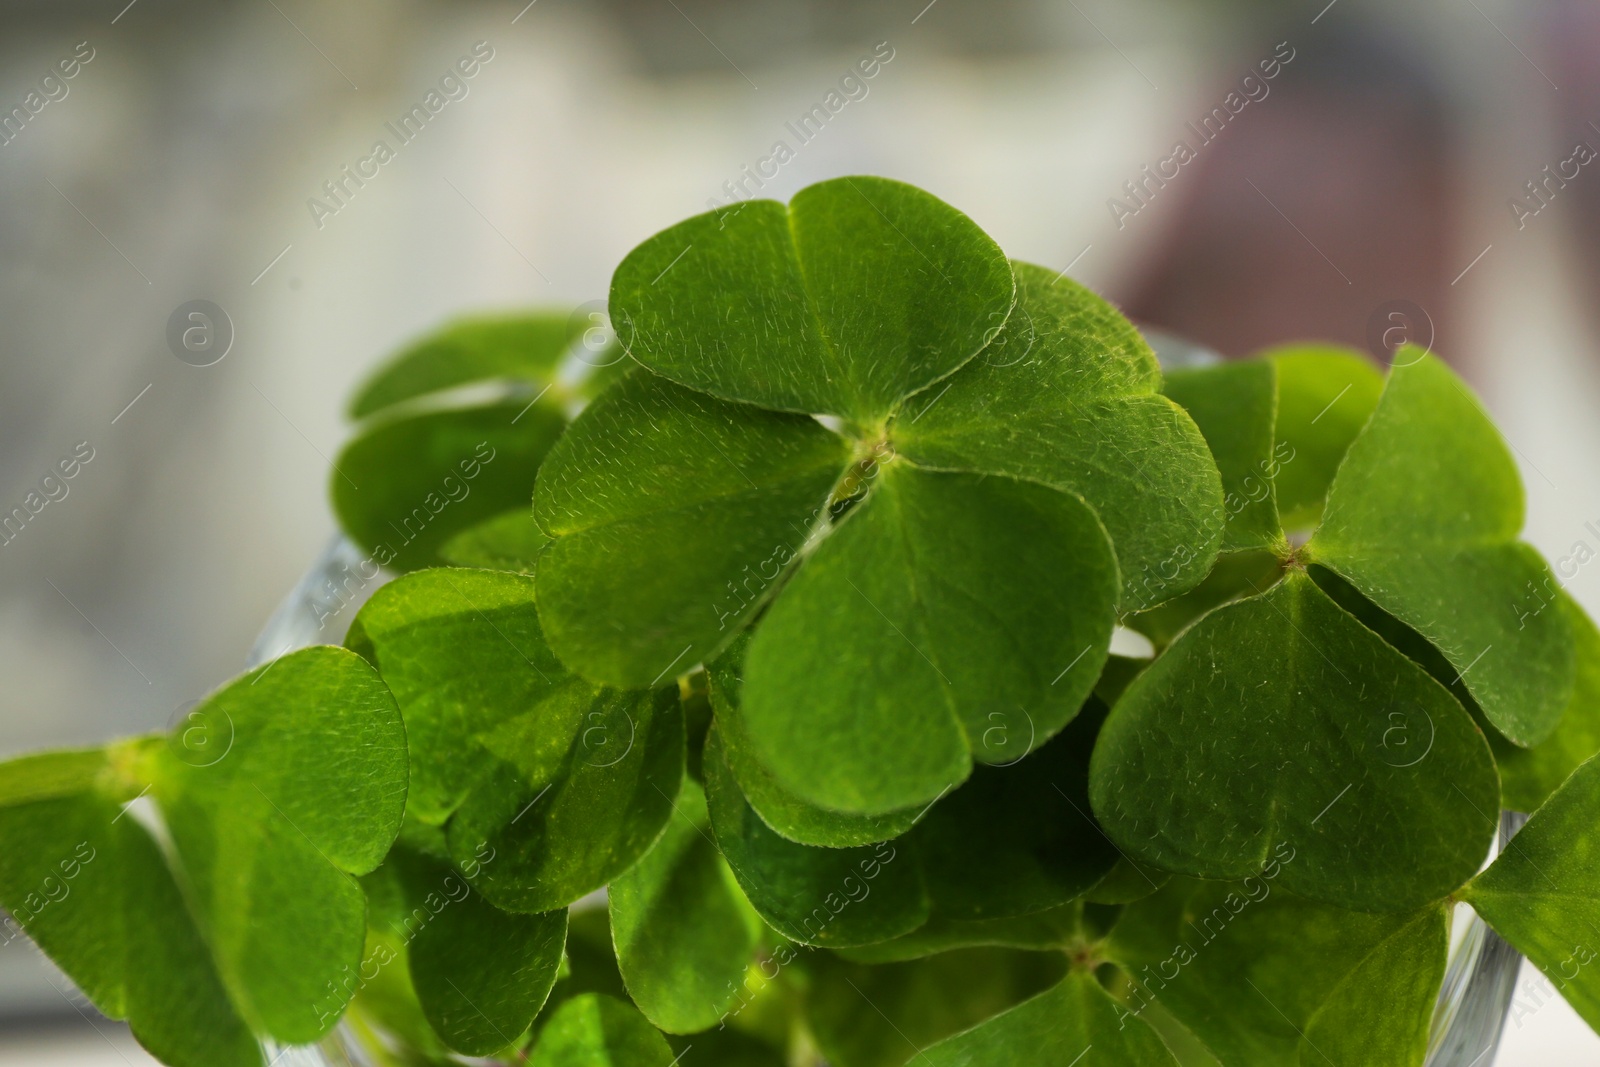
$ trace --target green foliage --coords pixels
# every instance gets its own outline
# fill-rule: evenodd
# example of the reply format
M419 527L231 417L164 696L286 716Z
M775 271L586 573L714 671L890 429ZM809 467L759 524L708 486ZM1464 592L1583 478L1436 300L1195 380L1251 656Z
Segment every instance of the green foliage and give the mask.
M475 892L448 862L397 846L388 862L399 885L402 911L394 922L407 939L410 978L423 1014L439 1038L454 1051L485 1056L508 1047L528 1028L554 986L566 939L567 914L564 909L530 916L502 911Z
M358 389L348 405L351 419L362 419L397 404L451 388L484 381L504 380L544 384L553 381L562 359L587 324L563 311L524 315L463 318L437 332L416 341L379 366Z
M670 1067L675 1057L665 1039L637 1009L620 1000L600 994L586 993L562 1004L542 1027L530 1060L531 1067Z
M519 570L527 560L527 534L496 525L484 538L467 538L450 550L447 545L508 511L527 514L535 470L566 424L568 407L591 396L625 369L622 353L588 320L576 314L552 311L532 314L465 318L413 343L377 369L352 398L348 414L362 422L359 434L340 451L330 481L334 509L346 531L381 566L403 571L450 562Z
M402 571L440 564L440 549L456 535L514 507L526 507L533 488L533 471L564 427L565 418L556 402L546 397L529 406L521 401L378 417L340 452L329 480L334 509L348 533L376 564Z
M745 661L741 718L752 752L785 789L820 808L880 815L934 800L967 778L973 763L1014 763L1035 742L1053 736L1076 712L1091 689L1108 650L1116 599L1114 556L1094 515L1075 497L1028 482L900 467L886 469L873 492L809 558L755 631Z
M1536 811L1578 766L1600 751L1600 630L1571 596L1563 591L1557 595L1556 609L1566 616L1573 636L1576 671L1572 697L1555 732L1533 748L1520 748L1493 732L1488 736L1500 768L1503 807L1520 812Z
M1571 634L1563 612L1543 610L1545 600L1528 594L1551 587L1550 569L1531 547L1517 540L1524 520L1523 489L1510 452L1477 402L1436 356L1404 348L1368 426L1353 444L1331 487L1324 521L1308 547L1308 557L1335 570L1377 605L1427 638L1451 663L1492 724L1514 742L1528 747L1553 732L1571 695L1575 670Z
M611 924L619 966L631 998L653 1023L668 1033L692 1033L713 1027L728 1011L764 928L743 896L711 836L703 792L691 782L681 790L665 834L633 868L614 880L610 887Z
M994 1016L1049 987L1063 976L1067 961L1059 954L975 947L949 952L925 959L867 967L824 955L807 960L810 981L804 1009L818 1044L831 1067L894 1067L921 1060L929 1046Z
M450 856L462 867L481 862L473 886L506 910L533 913L565 907L624 872L646 852L666 824L685 771L683 718L674 691L623 694L575 684L563 685L524 714L489 733L483 741L493 760L490 770L448 824Z
M1295 571L1265 594L1215 610L1191 628L1123 693L1095 748L1090 800L1109 833L1136 859L1168 870L1216 879L1244 878L1284 849L1296 857L1282 870L1283 887L1311 898L1359 909L1408 909L1442 897L1473 875L1494 831L1498 792L1492 755L1470 717L1440 684L1333 603L1303 572ZM1354 839L1371 859L1358 866L1344 860ZM1433 829L1420 840L1413 830L1419 824Z
M264 1067L276 1046L321 1041L339 1019L380 1067L445 1067L467 1056L540 1067L1008 1067L1016 1063L1208 1067L1422 1067L1458 901L1468 901L1599 1027L1600 633L1521 537L1524 495L1507 447L1463 384L1432 354L1405 349L1387 376L1347 349L1301 344L1165 378L1139 332L1104 300L1050 269L1011 261L970 219L924 192L879 178L847 178L691 218L635 248L612 279L619 345L607 347L592 318L558 311L461 321L409 347L375 373L350 404L359 424L332 477L334 508L348 535L393 575L355 615L343 648L307 648L242 675L203 700L171 733L0 763L0 904L93 1001L172 1067ZM1501 805L1536 812L1521 834L1479 875ZM1149 659L1108 654L1119 622L1151 638Z
M1135 1067L1175 1067L1177 1062L1161 1039L1142 1022L1125 1025L1124 1013L1092 976L1078 971L1047 991L956 1036L944 1040L928 1048L922 1056L933 1067L1004 1067L1021 1062L1069 1064L1093 1050L1104 1061Z
M796 195L788 207L771 201L751 201L735 212L710 212L670 228L642 243L621 262L612 282L611 305L621 342L644 367L700 392L780 411L835 414L868 428L897 413L904 398L955 370L989 344L1010 313L1017 288L1004 254L972 221L925 192L882 178L853 177L816 184Z
M1245 361L1205 370L1178 371L1168 376L1162 391L1185 408L1201 429L1221 475L1227 516L1221 550L1276 549L1283 539L1274 492L1281 459L1275 453L1277 383L1276 366L1270 361Z
M129 1019L138 1038L158 1056L181 1067L262 1063L252 1032L287 1042L315 1041L332 1027L354 991L342 981L363 964L365 900L355 877L379 865L399 830L407 782L404 730L394 702L370 666L344 650L315 646L256 669L207 697L170 734L90 751L48 754L0 764L0 902L106 1015ZM126 804L148 793L153 797L173 850L171 858Z
M891 434L902 454L920 465L985 474L996 473L1043 482L1079 496L1091 506L1110 535L1119 560L1124 610L1147 608L1186 591L1204 577L1218 549L1225 519L1217 470L1193 421L1159 390L1162 378L1152 351L1128 321L1092 292L1045 268L1017 262L1018 307L1006 331L991 348L948 380L907 404L913 416Z
M1362 353L1326 345L1291 345L1262 352L1261 358L1270 361L1276 372L1275 450L1284 458L1273 480L1277 510L1287 530L1313 529L1320 520L1330 486L1348 448L1364 427L1383 391L1384 379Z
M207 731L232 738L227 750L178 745L158 749L148 768L154 795L182 864L187 894L223 977L249 1022L282 1042L307 1042L325 1033L350 995L342 986L329 996L323 976L358 964L365 937L365 901L355 877L379 866L400 828L407 783L405 730L391 694L365 662L343 649L317 645L256 669L217 691L192 713Z
M743 660L748 638L742 635L711 669L708 678L708 695L717 726L720 753L746 802L760 817L762 822L783 837L800 844L839 848L870 844L898 837L912 826L921 813L921 807L874 816L854 815L813 807L784 789L769 770L749 751L741 715Z
M1590 1026L1600 1028L1600 890L1600 844L1592 834L1600 813L1600 761L1590 759L1576 770L1525 825L1492 865L1468 885L1462 895L1497 932L1526 956L1543 973Z
M453 536L440 547L439 554L448 563L457 566L501 570L530 574L535 571L537 558L549 540L538 527L527 507L519 507L484 521Z
M1123 968L1129 988L1125 1011L1141 1018L1158 1005L1196 1036L1222 1064L1263 1067L1294 1063L1420 1067L1435 995L1443 975L1447 937L1444 908L1436 904L1413 912L1363 914L1292 897L1283 879L1301 857L1270 861L1262 872L1236 884L1176 879L1159 893L1129 907L1114 928L1104 952Z
M635 374L599 398L561 439L539 472L534 514L542 530L557 540L541 557L538 576L541 613L553 647L580 672L601 683L646 687L713 656L758 609L807 540L813 523L849 459L848 445L810 418L761 410L697 394L651 375Z

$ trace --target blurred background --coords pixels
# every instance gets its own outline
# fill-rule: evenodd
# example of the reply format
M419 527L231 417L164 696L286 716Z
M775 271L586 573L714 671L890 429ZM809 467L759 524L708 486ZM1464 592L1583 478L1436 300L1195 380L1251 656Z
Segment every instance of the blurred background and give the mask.
M1529 538L1554 559L1600 528L1600 363L1595 359L1600 260L1600 112L1600 7L1591 0L1301 0L1272 3L1159 0L385 0L0 0L0 515L33 501L0 547L0 753L155 729L241 666L255 632L335 529L324 499L348 389L372 362L453 313L530 305L576 306L605 297L612 267L635 243L668 224L736 197L786 197L819 178L868 171L917 183L969 213L1014 256L1068 271L1145 322L1233 354L1313 336L1381 352L1401 338L1433 345L1479 389L1521 459L1530 502ZM0 1065L147 1064L123 1028L97 1018L21 939L0 947ZM1534 972L1525 971L1499 1065L1600 1062L1597 1040ZM203 368L174 357L168 320L195 299L225 312L226 358ZM477 68L409 141L391 131L464 58ZM1580 572L1569 587L1592 612L1600 608L1600 570ZM41 483L67 457L80 461L72 479ZM866 58L878 60L872 77L843 81ZM374 142L394 150L371 174Z

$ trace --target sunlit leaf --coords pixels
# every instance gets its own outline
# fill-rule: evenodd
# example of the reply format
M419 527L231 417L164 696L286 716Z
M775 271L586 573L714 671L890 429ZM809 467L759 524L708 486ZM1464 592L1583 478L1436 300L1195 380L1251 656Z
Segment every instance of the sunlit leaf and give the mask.
M106 1016L128 1020L136 1038L156 1056L177 1067L263 1067L265 1059L222 982L211 955L156 842L137 819L126 814L121 803L136 793L119 785L118 759L104 750L40 754L0 765L0 905Z
M208 730L204 745L181 731L152 766L153 792L183 865L189 898L225 981L251 1024L285 1043L311 1041L329 1030L353 991L342 985L329 989L329 979L359 968L365 935L365 899L355 877L377 868L399 831L407 789L406 737L399 712L389 691L366 661L345 649L317 645L275 660L229 683L200 703L182 730Z

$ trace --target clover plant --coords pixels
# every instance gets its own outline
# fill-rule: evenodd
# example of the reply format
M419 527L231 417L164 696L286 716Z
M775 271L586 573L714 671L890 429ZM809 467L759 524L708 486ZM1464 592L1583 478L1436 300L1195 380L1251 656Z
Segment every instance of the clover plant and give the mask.
M1508 448L1468 389L1434 353L1402 348L1386 372L1338 347L1300 344L1166 377L1139 332L1101 297L1051 269L1012 261L972 221L926 192L859 176L696 216L645 241L618 266L608 302L616 343L596 344L582 317L544 313L462 321L400 354L364 384L349 409L360 425L332 475L333 505L349 537L393 576L355 613L343 642L288 653L223 685L170 732L0 764L0 904L93 1002L174 1067L265 1067L283 1046L340 1040L393 1067L484 1057L545 1067L1152 1065L1421 1065L1460 904L1469 904L1600 1026L1600 762L1600 634L1520 535L1524 493ZM1501 809L1533 812L1527 826L1486 870ZM1146 635L1152 656L1110 655L1117 626Z

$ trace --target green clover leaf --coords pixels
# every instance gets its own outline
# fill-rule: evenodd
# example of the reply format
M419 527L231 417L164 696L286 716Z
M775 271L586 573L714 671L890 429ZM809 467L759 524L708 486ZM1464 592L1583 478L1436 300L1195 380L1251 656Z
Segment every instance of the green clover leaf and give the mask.
M741 716L744 656L748 643L748 630L720 657L708 673L708 696L713 710L719 742L719 750L741 794L766 825L783 837L800 844L842 849L897 838L914 824L924 809L912 808L877 816L852 815L814 807L784 789L750 751Z
M1352 908L1404 908L1443 897L1469 874L1495 809L1480 743L1442 684L1519 745L1548 736L1571 706L1572 725L1524 755L1494 737L1507 773L1507 794L1535 804L1597 746L1581 676L1575 690L1572 642L1594 635L1576 607L1554 596L1544 563L1515 537L1522 524L1522 492L1508 450L1468 393L1438 359L1417 350L1403 352L1380 395L1369 368L1339 352L1301 348L1277 351L1267 361L1175 374L1168 388L1190 407L1216 454L1229 507L1228 553L1205 586L1133 623L1173 645L1120 701L1096 758L1095 811L1137 858L1206 877L1241 877L1265 843L1266 826L1293 827L1319 858L1287 878L1298 893ZM1405 878L1375 877L1338 860L1342 848L1375 853L1406 847L1376 827L1384 810L1396 821L1436 829L1422 862L1407 862ZM1321 526L1302 550L1268 527L1281 499L1300 520L1322 513ZM1199 785L1174 804L1160 801L1151 773L1156 765ZM1350 824L1322 811L1337 790L1365 785L1376 795L1351 794ZM1181 721L1176 749L1163 754L1147 733ZM1301 569L1308 560L1319 582L1362 621L1351 620ZM1251 709L1252 735L1229 723L1230 709ZM1370 706L1374 671L1387 677L1382 707ZM1408 758L1428 743L1433 769ZM1248 676L1257 680L1232 699L1225 692ZM1271 587L1286 567L1293 588ZM1382 740L1402 738L1413 748L1402 752ZM1322 875L1343 869L1343 884Z
M1301 344L1269 349L1258 356L1272 365L1276 376L1275 449L1279 462L1273 482L1275 502L1284 527L1289 530L1312 529L1320 520L1333 478L1350 445L1362 431L1383 392L1384 378L1362 352L1336 346Z
M967 218L921 189L880 178L848 177L812 185L795 195L789 205L756 200L692 218L650 238L624 258L613 279L610 302L620 341L635 360L657 373L703 393L779 411L834 414L866 428L884 422L905 397L957 369L992 340L1011 312L1016 286L1001 249Z
M1283 887L1313 899L1356 909L1407 909L1440 899L1471 877L1494 831L1499 786L1487 743L1463 708L1439 683L1340 608L1303 571L1293 570L1267 593L1216 609L1189 629L1127 688L1101 731L1091 766L1090 793L1095 813L1131 858L1196 877L1235 879L1258 872L1279 848L1296 855L1280 876ZM1349 861L1352 849L1366 858L1357 865ZM1430 827L1420 840L1416 826Z
M685 1034L709 1029L723 1019L739 993L739 988L765 927L745 899L711 837L704 795L696 784L687 781L679 794L666 832L638 863L609 886L611 924L619 967L632 1000L652 1023L666 1032Z
M1124 1016L1144 1018L1151 1008L1165 1009L1228 1067L1331 1064L1335 1067L1421 1067L1436 995L1444 972L1448 942L1446 909L1438 903L1413 912L1364 914L1315 903L1290 895L1281 883L1296 859L1268 866L1265 874L1234 883L1202 883L1179 878L1155 895L1125 909L1101 951L1124 971L1129 986Z
M685 764L684 726L676 689L622 691L595 686L567 671L546 645L534 603L535 579L521 574L439 567L407 575L379 590L357 616L347 640L379 669L408 721L416 795L409 809L419 820L445 825L451 858L490 902L507 911L536 914L564 907L626 870L651 846L670 817Z
M1563 590L1558 593L1556 608L1566 616L1573 636L1576 671L1572 697L1555 732L1532 748L1520 748L1494 732L1488 735L1500 769L1503 807L1527 813L1538 809L1578 766L1600 751L1600 631L1571 595Z
M181 1067L261 1064L254 1033L288 1044L313 1041L330 1030L355 989L344 980L361 966L366 904L356 877L377 867L399 830L407 786L404 728L390 693L363 660L342 649L320 646L293 653L237 678L203 700L169 736L122 743L105 749L31 757L0 766L0 902L106 1015L128 1018L137 1037L162 1058ZM152 797L177 866L174 873L155 838L125 805L146 792Z
M1090 510L1073 496L1040 485L1002 477L925 471L914 466L889 465L873 491L808 558L754 631L745 661L741 719L754 756L785 789L814 806L864 814L889 813L932 800L968 777L973 763L1010 764L1024 751L1023 737L1052 737L1077 713L1104 661L1114 620L1116 567L1103 531Z
M370 899L374 880L392 878L395 901L385 916L388 934L397 941L421 1012L434 1032L451 1050L486 1057L512 1046L533 1022L555 983L566 939L567 911L562 910L530 915L503 912L470 887L465 877L442 858L412 847L396 846L385 863L367 882ZM373 951L368 957L382 963L384 958Z
M1283 537L1274 492L1278 466L1275 446L1278 382L1274 363L1252 359L1211 368L1173 372L1166 377L1162 391L1188 411L1202 431L1221 474L1227 518L1221 548L1225 553L1251 549L1273 549L1281 544Z
M509 571L527 574L534 573L538 557L550 540L539 528L528 507L519 506L455 534L438 549L440 557L453 566Z
M1015 1063L1068 1064L1092 1051L1098 1059L1128 1067L1177 1067L1177 1061L1159 1036L1140 1019L1127 1026L1127 1014L1089 972L1075 971L1054 987L966 1031L926 1048L916 1059L933 1067L1010 1067Z
M938 1042L984 1022L1052 987L1063 977L1067 962L1061 954L972 947L912 961L867 966L851 963L822 952L807 954L802 963L809 981L805 1002L806 1019L820 1049L832 1067L892 1067L923 1062ZM942 1062L958 1064L964 1061L954 1058Z
M899 962L924 958L957 949L983 947L1070 951L1090 941L1083 919L1083 901L1079 900L1043 911L997 919L963 920L935 917L913 932L891 940L857 947L835 949L836 954L851 962L871 964Z
M1571 697L1574 673L1571 632L1563 612L1545 609L1554 579L1534 549L1517 539L1524 521L1524 491L1509 449L1475 399L1439 359L1417 349L1403 349L1368 426L1351 445L1331 488L1322 524L1306 549L1306 557L1337 572L1380 608L1422 634L1446 657L1492 724L1512 741L1527 747L1551 735Z
M921 465L940 469L1005 474L1041 482L1081 497L1095 512L1114 544L1121 573L1123 611L1141 610L1183 593L1205 577L1219 546L1225 517L1216 467L1194 422L1171 400L1159 394L1161 375L1153 352L1131 324L1110 305L1086 289L1044 268L1017 262L1018 307L998 343L948 379L910 400L889 431L899 453Z
M352 992L344 986L327 989L342 966L357 967L365 935L365 899L355 878L378 867L399 831L407 787L405 731L394 699L366 662L344 649L315 645L259 667L212 694L190 716L210 733L232 738L228 750L195 746L185 725L152 767L153 792L185 871L190 900L226 983L252 1026L286 1043L311 1041L327 1031Z
M564 356L581 336L587 324L577 316L560 310L510 316L476 316L459 319L407 346L374 370L352 396L348 409L351 419L363 419L389 407L459 386L490 381L512 381L539 385L553 381Z
M1600 844L1592 833L1600 810L1600 760L1591 758L1573 772L1507 845L1491 866L1466 886L1461 895L1490 926L1533 963L1591 1027L1600 1027Z
M105 1015L128 1021L138 1042L165 1062L183 1067L263 1067L266 1061L226 987L191 911L152 834L122 807L138 791L120 782L119 764L134 753L127 749L39 754L0 765L0 900L15 921Z
M380 414L346 445L335 461L329 484L334 509L345 532L380 566L402 571L441 564L441 547L457 534L508 510L528 508L536 468L566 424L564 411L552 397L532 402L517 400L461 408Z
M543 1026L529 1061L530 1067L671 1067L676 1059L665 1039L636 1008L612 997L595 993L586 993L562 1003Z
M558 441L538 475L533 514L544 532L556 539L537 563L541 617L555 652L584 675L603 683L634 687L658 684L702 660L711 661L774 592L779 579L799 556L850 458L849 445L814 420L721 401L638 372L603 394Z
M780 933L797 942L845 948L895 941L934 922L952 938L955 924L975 924L1043 913L1070 903L1104 878L1116 862L1117 854L1088 813L1086 760L1104 708L1079 716L1063 733L1010 767L981 767L969 781L923 811L906 834L878 844L833 848L799 844L776 833L749 805L733 775L717 724L708 739L704 761L712 827L722 852L755 909Z
M903 846L885 843L844 848L823 848L799 845L779 835L749 806L728 768L717 726L707 738L703 762L710 819L716 841L745 894L762 918L783 936L800 943L833 946L863 945L890 940L920 928L932 912L920 866L905 858Z
M349 417L363 422L336 460L330 483L335 510L344 529L380 565L403 571L450 562L474 565L484 561L468 543L465 557L445 552L452 538L509 510L527 514L535 468L567 422L567 411L619 377L631 366L599 321L602 315L546 311L527 314L462 318L413 343L376 369L351 399Z
M727 740L733 760L763 769L777 792L811 808L872 820L918 809L967 777L973 765L1014 760L988 739L1027 730L1042 744L1076 713L1103 661L1117 605L1144 607L1193 587L1214 559L1224 520L1215 466L1194 421L1159 391L1159 368L1137 331L1103 300L1041 268L1009 263L971 221L928 195L894 182L850 178L809 187L786 206L760 201L694 218L643 243L617 270L611 300L623 343L643 368L612 388L574 422L539 470L533 515L552 543L536 563L540 614L552 648L571 668L602 685L646 687L719 657L754 622L744 670L740 729Z

